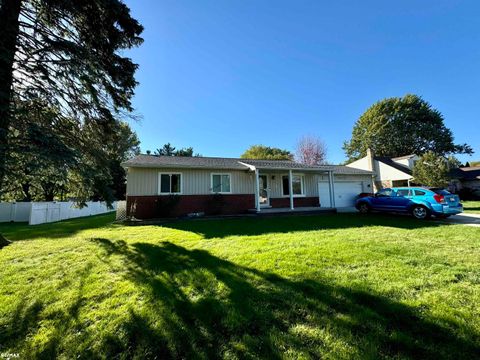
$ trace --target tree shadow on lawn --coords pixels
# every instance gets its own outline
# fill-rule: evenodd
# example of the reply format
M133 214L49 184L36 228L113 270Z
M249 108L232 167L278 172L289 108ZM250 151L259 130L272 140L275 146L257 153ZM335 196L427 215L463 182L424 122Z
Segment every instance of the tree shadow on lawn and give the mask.
M189 220L164 224L160 225L163 227L192 232L200 234L206 239L227 237L232 236L250 236L263 235L271 233L285 233L301 231L311 231L335 229L341 229L360 228L374 226L380 226L397 228L411 230L436 227L441 226L449 226L449 224L431 220L418 220L409 216L389 214L370 214L366 215L358 214L335 214L331 215L307 215L297 216L293 215L273 217L257 218L206 219Z
M63 310L58 310L50 311L46 317L43 313L49 305L45 301L37 298L32 301L26 301L32 294L25 294L22 299L16 306L13 312L10 316L11 321L6 324L0 324L0 353L8 348L16 350L19 346L23 346L25 341L41 329L45 322L54 322L47 325L53 329L48 333L48 337L41 342L41 346L34 346L30 344L23 348L23 353L21 358L42 359L55 359L67 348L72 345L64 342L64 336L68 333L75 333L79 339L93 339L94 337L85 327L79 319L79 313L86 300L84 297L84 288L89 274L91 273L92 265L88 262L84 268L78 275L78 287L71 303ZM83 349L81 356L86 359L95 358L96 354L88 349Z
M369 292L307 279L295 280L235 264L217 257L204 250L189 250L168 242L160 244L136 243L130 246L123 241L114 242L102 238L91 240L106 249L106 262L111 255L122 256L126 267L126 276L145 292L143 306L132 310L128 319L117 333L111 334L105 339L100 356L130 358L219 358L226 357L279 359L285 357L319 358L326 356L348 358L416 358L420 359L461 358L479 358L480 350L474 331L462 338L455 332L460 330L457 324L444 319L432 319L421 317L418 310Z
M67 237L75 234L81 231L105 226L111 224L115 217L115 214L104 214L67 220L65 220L53 223L49 223L31 226L26 223L4 223L0 224L0 233L4 235L9 240L13 241L26 240L30 240L38 238L54 238Z

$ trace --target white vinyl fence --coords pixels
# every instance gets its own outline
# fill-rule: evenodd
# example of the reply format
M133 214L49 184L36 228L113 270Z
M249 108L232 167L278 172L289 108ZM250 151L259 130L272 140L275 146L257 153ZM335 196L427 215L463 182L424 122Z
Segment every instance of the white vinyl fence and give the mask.
M28 222L29 220L31 208L31 202L2 202L0 205L0 222Z
M115 211L116 207L116 202L112 203L113 209L108 209L106 203L102 202L87 202L85 207L79 209L74 202L33 202L29 203L0 203L0 222L8 222L12 221L17 222L28 221L30 225L33 225L52 222L74 218L95 215Z

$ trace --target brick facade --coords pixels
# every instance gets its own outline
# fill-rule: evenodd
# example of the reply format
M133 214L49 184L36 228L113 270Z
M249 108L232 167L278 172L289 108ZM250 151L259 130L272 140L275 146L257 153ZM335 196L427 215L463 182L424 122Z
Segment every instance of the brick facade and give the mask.
M203 212L208 215L225 214L223 215L247 213L251 209L255 209L255 196L252 194L233 194L231 195L188 195L166 196L127 196L127 215L141 219L184 216L190 213Z
M376 192L384 188L391 188L393 183L392 180L384 180L382 181L375 181L374 184L374 191Z
M255 209L255 197L253 194L233 195L188 195L166 196L127 196L127 215L140 219L144 219L170 217L180 217L192 213L203 212L208 215L227 215L247 213L250 210ZM312 207L319 206L319 201L318 197L299 197L294 199L294 207ZM286 208L290 207L290 201L287 196L286 198L271 198L270 203L273 208Z

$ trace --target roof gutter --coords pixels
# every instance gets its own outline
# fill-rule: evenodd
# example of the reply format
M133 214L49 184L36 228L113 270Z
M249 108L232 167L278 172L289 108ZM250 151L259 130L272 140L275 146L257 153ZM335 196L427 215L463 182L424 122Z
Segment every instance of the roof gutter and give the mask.
M256 169L256 167L252 165L239 161L238 162L238 163L249 168L251 171L255 171Z

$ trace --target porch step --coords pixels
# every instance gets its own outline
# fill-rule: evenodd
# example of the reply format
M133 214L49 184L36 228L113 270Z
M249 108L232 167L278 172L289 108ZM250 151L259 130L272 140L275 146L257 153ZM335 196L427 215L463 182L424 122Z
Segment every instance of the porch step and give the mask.
M249 212L259 216L285 215L293 214L298 215L302 215L328 213L336 213L336 208L316 207L301 207L299 208L294 208L293 210L289 208L262 208L258 213L256 209L250 209Z

